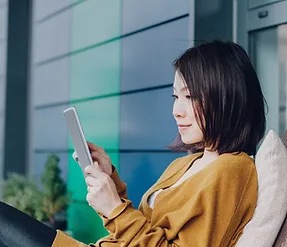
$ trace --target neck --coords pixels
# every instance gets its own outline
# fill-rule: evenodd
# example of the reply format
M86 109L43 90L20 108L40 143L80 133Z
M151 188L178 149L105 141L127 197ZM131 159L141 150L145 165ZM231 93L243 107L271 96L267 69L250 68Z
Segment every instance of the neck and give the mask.
M195 171L199 171L204 168L209 164L218 158L219 155L217 151L211 151L206 148L205 147L203 154L204 155L200 158L195 160L193 164L190 168L191 170Z
M198 164L199 163L204 166L205 165L206 165L212 162L217 159L219 155L217 151L211 151L206 148L205 147L203 154L203 156L198 160Z

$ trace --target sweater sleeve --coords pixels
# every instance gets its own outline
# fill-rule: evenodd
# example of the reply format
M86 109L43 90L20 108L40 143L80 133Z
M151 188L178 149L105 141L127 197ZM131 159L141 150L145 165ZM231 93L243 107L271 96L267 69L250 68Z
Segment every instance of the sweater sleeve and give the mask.
M73 247L88 247L88 246L84 244L69 236L63 232L59 230L57 230L57 233L52 245L52 247L62 247L66 246Z
M140 247L151 246L163 247L188 246L196 247L207 246L228 246L232 241L235 243L243 230L244 225L249 221L253 214L257 198L257 181L256 170L251 168L246 171L238 166L239 173L234 167L232 171L228 172L224 171L216 172L202 180L202 183L197 183L189 187L188 196L182 195L187 197L186 203L177 210L169 213L163 217L160 224L154 225L145 217L141 211L133 208L131 202L125 199L123 203L114 210L109 218L104 220L104 224L113 237L113 239L117 239L117 245L113 245L104 241L99 240L96 246L108 247L109 246L127 246L131 247L136 246Z

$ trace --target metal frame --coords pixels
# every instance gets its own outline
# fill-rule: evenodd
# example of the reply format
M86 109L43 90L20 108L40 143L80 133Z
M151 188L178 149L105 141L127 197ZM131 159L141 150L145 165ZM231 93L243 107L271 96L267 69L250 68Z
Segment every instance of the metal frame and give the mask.
M247 32L252 31L278 25L285 23L287 23L287 0L279 2L277 2L273 4L253 9L248 11L247 26Z

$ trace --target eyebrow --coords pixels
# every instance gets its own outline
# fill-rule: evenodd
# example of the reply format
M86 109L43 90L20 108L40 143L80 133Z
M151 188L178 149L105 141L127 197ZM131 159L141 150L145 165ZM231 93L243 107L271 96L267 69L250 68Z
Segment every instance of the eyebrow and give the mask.
M186 86L183 87L179 90L182 92L188 90L188 87ZM173 87L173 91L174 89L176 91L175 87Z

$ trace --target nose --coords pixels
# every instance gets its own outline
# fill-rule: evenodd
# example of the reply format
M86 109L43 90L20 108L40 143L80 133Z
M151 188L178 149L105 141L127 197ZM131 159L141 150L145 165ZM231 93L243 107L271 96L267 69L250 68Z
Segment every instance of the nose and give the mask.
M183 103L178 100L174 102L173 109L173 114L174 118L178 118L185 117L186 115L186 110Z

